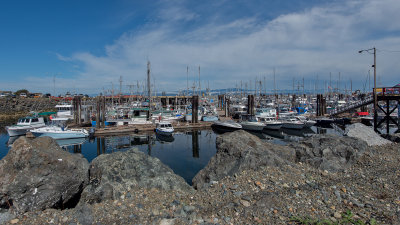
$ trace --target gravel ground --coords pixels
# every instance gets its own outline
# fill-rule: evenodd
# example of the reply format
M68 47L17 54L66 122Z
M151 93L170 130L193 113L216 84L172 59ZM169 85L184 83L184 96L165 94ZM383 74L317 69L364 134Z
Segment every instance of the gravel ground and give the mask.
M155 188L149 189L137 189L128 191L117 200L111 200L92 205L82 204L73 209L59 210L50 209L40 212L28 212L7 222L13 224L298 224L308 217L321 220L326 219L332 222L349 222L354 224L358 222L382 224L400 224L400 171L398 167L400 160L400 144L389 144L384 146L374 147L372 153L367 153L358 160L354 166L343 172L331 173L315 169L301 163L283 168L275 168L261 167L256 170L246 171L210 184L210 188L190 194L168 191L161 191ZM0 214L0 218L5 218L7 214Z

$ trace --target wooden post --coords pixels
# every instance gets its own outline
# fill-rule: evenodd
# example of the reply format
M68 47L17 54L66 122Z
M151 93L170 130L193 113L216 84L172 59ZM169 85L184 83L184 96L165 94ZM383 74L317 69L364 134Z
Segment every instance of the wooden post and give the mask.
M248 106L247 110L248 114L253 115L255 115L254 110L254 95L248 95L248 103L247 107Z
M97 96L96 99L96 128L100 128L100 96Z
M192 123L198 123L198 106L199 102L198 101L199 97L197 95L192 97Z
M198 132L197 130L193 130L192 135L192 154L193 158L199 158L199 147Z

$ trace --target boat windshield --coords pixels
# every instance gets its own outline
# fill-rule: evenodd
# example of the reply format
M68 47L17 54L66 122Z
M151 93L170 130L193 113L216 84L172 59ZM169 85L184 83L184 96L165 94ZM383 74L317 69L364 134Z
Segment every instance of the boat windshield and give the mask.
M21 120L20 118L18 122L21 123L29 123L30 119L28 118L21 118Z

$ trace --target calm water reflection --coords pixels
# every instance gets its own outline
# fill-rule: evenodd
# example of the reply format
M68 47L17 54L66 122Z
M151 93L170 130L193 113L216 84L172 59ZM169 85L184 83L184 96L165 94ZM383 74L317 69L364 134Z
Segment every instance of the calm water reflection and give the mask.
M81 153L89 162L99 155L120 151L125 151L134 147L151 156L159 158L163 163L167 165L177 174L181 176L190 184L193 177L207 164L210 159L216 152L216 146L215 144L216 136L221 133L217 130L193 130L189 131L175 133L171 136L157 135L153 133L149 133L102 137L98 137L90 140L86 139L80 139L58 140L58 144L64 149L72 153ZM265 130L262 132L251 133L266 141L278 144L285 145L289 142L293 141L297 141L315 134L338 133L334 129L315 127L300 130L282 129L277 131L273 130ZM9 149L16 138L10 138L4 130L0 128L0 143L5 143L0 145L0 159L6 155Z
M99 155L103 154L107 154L118 151L125 151L134 147L151 156L159 158L163 163L167 165L177 174L183 177L190 184L193 177L207 164L209 160L216 152L215 142L216 134L211 130L193 130L191 131L174 133L173 136L156 135L153 133L141 134L137 134L118 136L98 137L90 140L82 139L58 140L58 144L64 149L72 153L81 153L89 162ZM0 143L6 143L0 145L0 159L6 155L12 143L16 138L10 138L4 131L0 136Z

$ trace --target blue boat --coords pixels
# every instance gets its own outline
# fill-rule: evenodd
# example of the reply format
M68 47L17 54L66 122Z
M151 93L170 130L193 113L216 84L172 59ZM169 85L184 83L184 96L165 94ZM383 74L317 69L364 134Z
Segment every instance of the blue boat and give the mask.
M202 120L206 122L218 121L218 116L210 115L206 115L202 117Z

